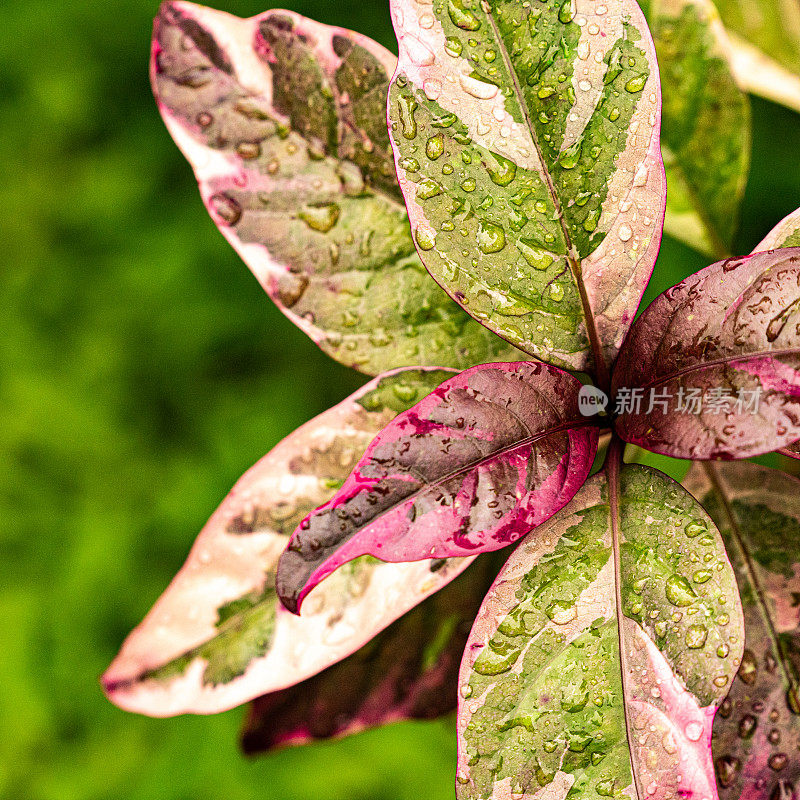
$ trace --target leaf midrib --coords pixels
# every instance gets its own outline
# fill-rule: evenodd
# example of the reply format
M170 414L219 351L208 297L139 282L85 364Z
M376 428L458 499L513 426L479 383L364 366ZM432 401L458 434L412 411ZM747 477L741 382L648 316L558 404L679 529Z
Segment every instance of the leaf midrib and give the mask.
M526 437L455 469L431 482L425 482L425 478L419 473L415 473L423 485L386 507L373 517L354 527L350 533L340 541L348 541L382 517L408 502L415 500L425 492L438 487L450 480L461 476L493 460L507 456L517 450L559 433L593 426L590 420L569 420L539 433ZM329 555L316 564L315 570L329 559Z
M793 689L795 685L791 677L791 671L787 665L783 649L780 644L779 637L765 600L763 588L755 570L754 565L740 528L738 521L714 466L708 462L704 462L703 466L713 490L719 497L732 537L740 556L742 565L748 580L751 584L758 609L773 648L787 691Z
M629 673L623 630L623 621L625 617L622 607L620 539L620 470L624 445L620 440L614 438L611 443L608 458L606 475L609 489L609 514L611 526L614 569L615 608L617 620L618 644L619 649L622 697L622 705L625 723L631 773L637 799L646 797L634 760L632 743L635 739L628 711L626 696L627 677Z
M744 362L754 359L771 357L776 358L793 355L800 355L800 345L792 348L784 348L772 350L759 350L737 356L725 356L689 366L656 378L645 383L639 388L646 389L662 385L684 376L703 371L718 366L723 366L740 362Z
M554 206L565 241L566 249L566 259L579 292L587 334L593 358L597 378L602 388L606 388L608 371L593 313L582 277L581 259L573 243L565 218L561 202L552 180L537 133L529 112L523 91L514 68L504 40L493 16L491 7L483 0L482 6L511 82L514 93L539 160L547 189Z

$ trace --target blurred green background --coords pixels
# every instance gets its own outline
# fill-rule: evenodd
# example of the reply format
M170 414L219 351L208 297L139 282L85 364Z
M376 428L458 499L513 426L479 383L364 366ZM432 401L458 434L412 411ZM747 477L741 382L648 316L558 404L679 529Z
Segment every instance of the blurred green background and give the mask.
M250 761L241 758L236 745L241 709L220 716L154 720L123 713L105 701L96 679L181 564L197 531L239 475L282 437L359 386L362 378L328 360L273 307L239 259L216 231L201 204L188 166L166 133L151 97L147 77L150 25L158 4L149 0L34 0L3 4L3 35L0 39L0 187L3 314L0 341L0 564L0 797L27 800L124 798L169 800L451 798L455 756L453 723L406 724ZM738 250L746 253L777 220L800 204L800 116L754 100L754 155ZM306 0L290 6L302 14L359 30L394 48L386 0ZM667 240L648 297L706 264L703 257ZM223 9L246 17L266 9L254 0L228 0Z

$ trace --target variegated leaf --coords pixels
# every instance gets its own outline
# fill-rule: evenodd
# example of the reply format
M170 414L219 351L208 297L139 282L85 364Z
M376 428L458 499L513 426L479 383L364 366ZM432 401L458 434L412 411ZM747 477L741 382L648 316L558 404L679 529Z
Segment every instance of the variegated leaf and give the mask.
M369 554L386 561L407 561L431 557L464 556L499 549L521 537L566 504L587 478L597 447L597 428L578 411L579 381L567 373L537 362L477 366L448 380L406 413L401 414L376 437L334 498L302 521L278 564L277 592L288 609L297 611L307 593L334 570L355 557Z
M732 55L735 72L742 86L753 93L800 111L800 6L793 0L715 0L723 21L730 32L733 46Z
M742 650L742 616L733 572L714 524L693 497L660 472L633 464L608 480L604 474L594 476L566 508L520 544L490 591L470 635L460 673L458 791L459 800L601 797L665 800L669 798L715 798L710 738L713 715L735 676Z
M642 13L634 0L549 0L524 3L513 0L452 0L430 4L413 0L392 0L391 6L400 49L398 69L390 89L389 114L398 172L418 250L428 271L471 314L513 344L543 360L568 368L596 370L601 378L632 321L658 252L664 211L664 176L659 143L660 87L653 44Z
M753 252L757 252L780 248L800 247L800 208L787 216L777 224L757 246ZM780 449L779 453L800 460L800 443L794 443Z
M760 252L779 248L800 247L800 209L797 209L782 220L775 226L759 244L753 252Z
M383 628L463 571L472 559L422 561L411 564L384 564L365 558L344 567L309 598L302 620L283 609L275 593L275 566L292 530L308 512L328 499L348 474L374 435L391 419L451 375L452 371L408 369L395 371L375 380L330 410L323 413L282 441L242 477L200 534L183 568L140 626L129 637L103 678L103 685L111 700L125 709L160 717L186 712L211 713L235 706L263 694L296 684L354 652Z
M713 750L721 800L792 800L800 787L800 638L800 619L798 607L800 598L800 482L792 476L745 462L693 466L683 485L702 501L721 531L736 573L744 609L746 647L738 674L714 722Z
M789 248L718 262L702 270L659 296L638 318L624 346L615 369L613 389L619 403L626 400L614 425L624 440L661 454L690 459L742 458L776 450L800 439L800 248Z
M288 11L273 11L245 20L186 2L164 3L155 23L151 80L167 128L195 170L203 200L215 222L281 310L333 358L370 374L402 365L430 364L462 368L477 363L514 360L522 355L474 322L429 279L415 251L392 160L385 117L388 78L395 66L395 57L364 36L315 23Z
M242 746L246 753L263 752L280 746L302 744L316 739L345 736L364 729L403 719L433 719L456 709L458 669L469 631L485 594L503 562L502 554L480 556L463 575L404 615L354 654L311 678L287 689L257 698L252 705L242 734Z
M711 0L652 0L642 5L651 27L659 60L663 97L662 151L666 169L668 187L665 231L711 257L724 258L731 253L750 163L751 128L749 100L734 78L730 61L731 44Z

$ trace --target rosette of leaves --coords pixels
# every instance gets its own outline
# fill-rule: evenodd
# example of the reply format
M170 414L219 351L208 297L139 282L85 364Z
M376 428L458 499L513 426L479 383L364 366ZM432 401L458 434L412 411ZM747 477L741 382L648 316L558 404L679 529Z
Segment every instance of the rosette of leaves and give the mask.
M746 540L715 491L684 488L656 469L624 462L625 442L660 454L703 461L740 459L795 447L800 437L800 250L795 216L783 221L752 256L719 260L661 295L633 322L658 252L665 212L665 181L675 182L692 203L685 237L711 249L731 239L730 221L710 187L732 187L729 212L735 213L742 179L741 133L708 161L726 168L703 179L699 132L727 117L711 114L695 129L671 127L667 176L662 161L660 68L645 16L633 0L450 0L432 3L392 0L399 60L362 36L277 10L246 21L184 2L163 5L155 24L152 75L160 108L171 132L194 166L204 199L218 225L285 313L331 355L378 377L283 440L240 480L200 534L185 566L102 678L108 696L122 707L157 716L220 711L255 698L243 737L248 752L350 732L405 717L427 718L457 707L459 798L715 797L711 736L716 710L747 672L752 646L770 646L784 682L763 687L768 696L796 691L789 649L776 650L762 602L766 576L753 569ZM648 9L672 75L695 68L727 85L707 5L690 2ZM732 768L717 756L717 775L723 787ZM713 407L685 408L689 396L715 401ZM518 545L499 573L499 550ZM782 559L773 535L767 559ZM756 583L739 598L743 575Z

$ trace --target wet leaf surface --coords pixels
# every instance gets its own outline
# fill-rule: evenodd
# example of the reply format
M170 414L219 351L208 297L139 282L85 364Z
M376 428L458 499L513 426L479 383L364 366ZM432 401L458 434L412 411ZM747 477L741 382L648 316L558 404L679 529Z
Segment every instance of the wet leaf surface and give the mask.
M800 439L800 248L790 248L717 262L663 293L645 310L632 329L615 370L613 387L618 399L627 391L630 402L616 421L616 430L626 441L669 456L693 459L742 458L776 450ZM635 408L632 390L641 391L642 402Z
M683 485L700 499L720 528L736 573L744 610L746 647L738 674L714 722L713 748L720 800L792 800L800 783L800 711L798 673L800 666L800 564L796 563L800 545L800 481L784 473L746 462L693 466Z
M386 91L396 59L373 40L342 29L317 24L289 11L274 11L246 20L189 3L164 3L155 24L151 73L154 91L168 129L195 170L203 200L216 224L281 310L333 358L372 375L397 366L427 364L462 368L483 362L514 360L522 355L474 322L429 279L415 251L393 164L385 118Z
M570 504L520 544L490 590L470 636L460 674L458 793L460 799L555 797L708 798L715 796L710 739L714 710L724 697L739 664L743 642L741 614L733 571L715 525L694 498L663 474L641 465L628 465L610 479L603 473L593 476Z
M189 712L210 713L228 709L265 693L277 691L302 681L353 653L394 620L462 572L472 559L426 560L411 564L384 564L368 558L349 563L309 597L301 619L283 609L275 593L275 574L279 556L298 522L312 509L329 499L359 459L374 435L401 410L409 407L453 372L449 371L406 369L378 378L335 407L318 416L282 441L242 477L200 534L182 570L139 627L127 639L102 681L110 699L125 709L160 717Z
M412 409L400 415L377 436L334 498L301 522L279 563L276 591L289 609L297 610L308 592L332 572L355 557L369 554L386 561L406 561L429 557L465 556L498 549L520 538L567 503L588 476L597 447L597 431L578 410L579 381L563 371L537 363L483 365L464 372L442 384Z
M389 99L389 116L399 178L420 255L428 271L469 313L516 346L549 363L580 370L594 364L601 374L616 352L640 301L659 247L664 208L664 176L658 137L661 100L655 53L642 12L631 0L610 0L598 6L589 0L450 2L427 6L408 0L392 0L392 14L401 52Z

